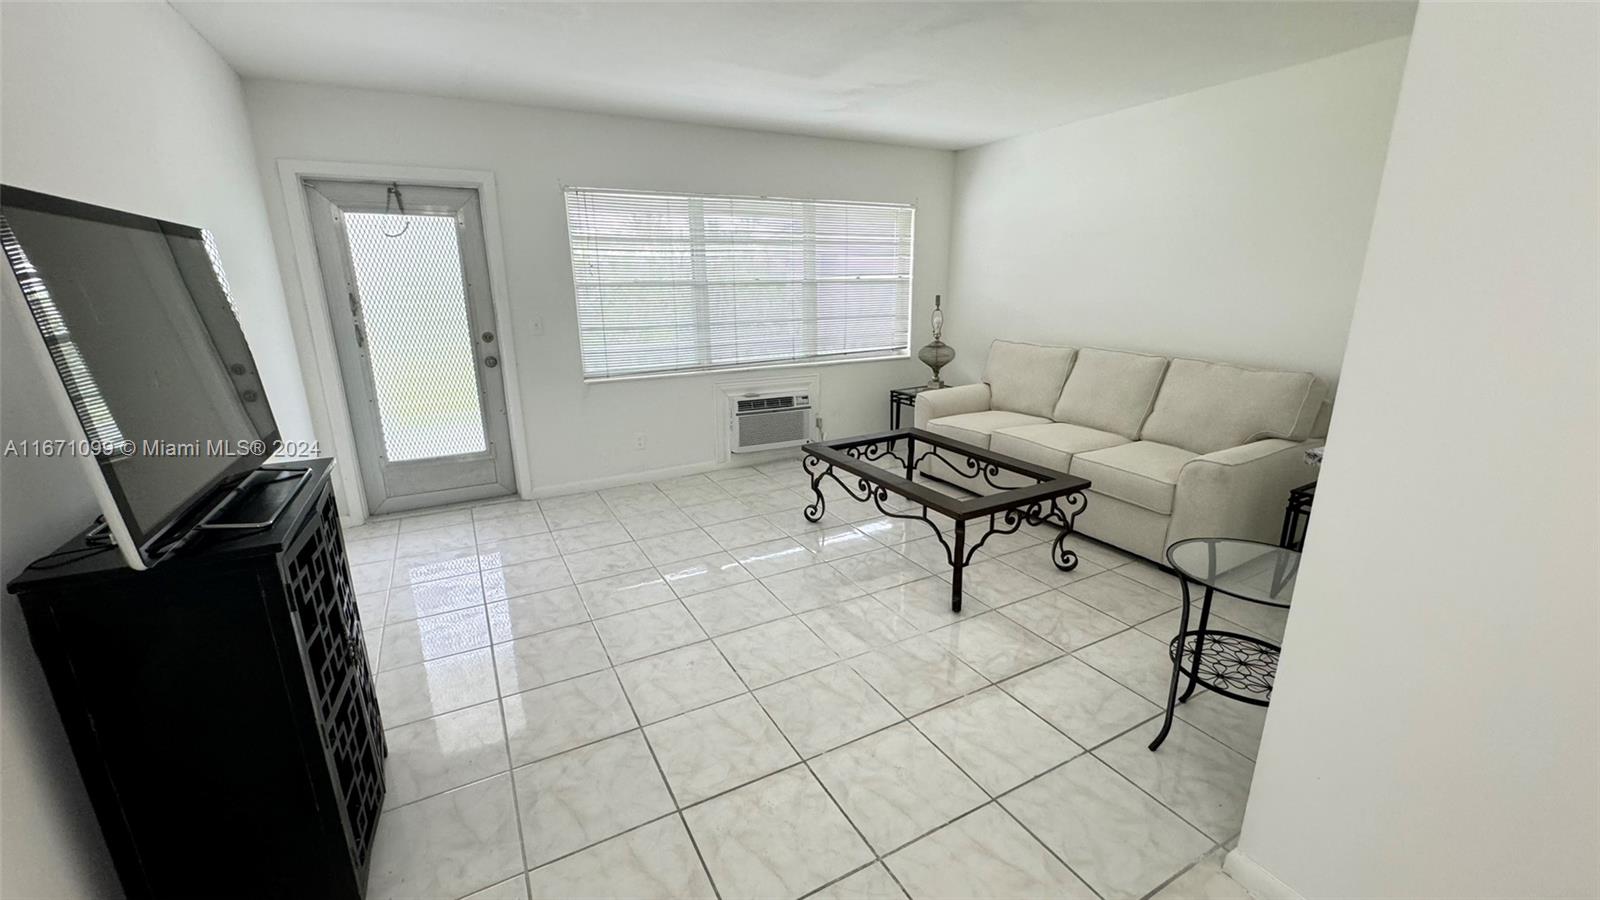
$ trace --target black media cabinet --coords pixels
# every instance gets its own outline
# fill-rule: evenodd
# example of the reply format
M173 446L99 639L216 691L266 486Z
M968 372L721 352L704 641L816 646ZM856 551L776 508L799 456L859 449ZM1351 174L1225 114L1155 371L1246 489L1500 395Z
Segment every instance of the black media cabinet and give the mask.
M330 482L331 460L263 468L287 476L260 489L261 497L240 497L229 517L246 523L263 509L275 510L291 490L294 497L270 527L252 532L211 531L148 571L126 569L115 549L91 552L99 544L88 530L7 585L21 602L34 648L39 656L119 877L129 898L226 897L362 898L383 797L386 747ZM287 478L289 471L310 467L304 478Z

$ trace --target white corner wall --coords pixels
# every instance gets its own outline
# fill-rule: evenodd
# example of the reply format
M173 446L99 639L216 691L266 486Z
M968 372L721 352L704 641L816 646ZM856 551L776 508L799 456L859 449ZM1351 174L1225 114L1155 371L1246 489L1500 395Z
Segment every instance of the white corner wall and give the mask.
M563 185L916 203L912 350L927 343L932 297L945 291L953 154L949 152L794 136L445 98L275 82L247 81L244 87L269 209L296 329L310 347L296 267L315 263L294 258L277 161L284 159L492 171L497 185L502 240L512 322L499 324L514 337L534 492L541 495L593 487L628 477L707 469L719 463L715 383L742 375L686 376L592 384L582 382L574 295L562 192ZM745 373L753 378L818 376L822 418L829 436L886 429L888 389L927 380L927 369L912 359ZM634 434L645 434L647 449L635 450ZM318 432L327 436L331 423L322 417Z
M1303 64L958 153L947 338L959 351L953 369L959 380L976 380L992 338L1119 348L1315 372L1331 381L1337 377L1360 274L1407 42L1401 37Z
M1306 552L1239 845L1228 871L1302 897L1600 897L1600 483L1600 273L1600 6L1589 4L1429 4L1419 9Z
M166 4L7 4L0 13L0 100L5 122L0 141L0 179L6 183L206 227L214 231L242 319L284 438L310 438L310 423L266 221L239 80L214 51ZM121 894L14 597L0 596L0 832L0 896L7 898L106 898ZM7 457L0 466L0 578L14 577L24 565L89 523L97 508L73 460ZM0 446L7 440L52 439L67 436L45 389L56 376L35 366L11 310L0 316Z

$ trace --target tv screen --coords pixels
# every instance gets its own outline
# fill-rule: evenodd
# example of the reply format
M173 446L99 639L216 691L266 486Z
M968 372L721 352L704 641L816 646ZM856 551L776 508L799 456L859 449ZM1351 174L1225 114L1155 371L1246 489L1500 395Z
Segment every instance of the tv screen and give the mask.
M114 509L106 509L108 524L119 518L138 560L123 551L137 567L154 562L151 551L199 500L254 470L273 453L279 435L257 369L234 309L211 236L200 229L0 185L0 239L19 292L85 436L84 446L67 448L62 455L87 453L103 478Z

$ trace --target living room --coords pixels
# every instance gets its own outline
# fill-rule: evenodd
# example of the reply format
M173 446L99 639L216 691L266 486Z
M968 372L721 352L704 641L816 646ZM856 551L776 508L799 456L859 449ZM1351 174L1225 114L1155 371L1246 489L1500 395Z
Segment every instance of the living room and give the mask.
M1600 398L1597 239L1600 7L1578 3L137 3L7 3L0 11L0 203L7 219L0 517L4 669L0 896L737 897L1600 896L1600 706L1597 701ZM143 299L106 228L163 236L181 289ZM139 441L243 439L253 450L187 459L104 452L108 436ZM161 304L177 299L230 365L200 373ZM158 428L215 402L230 431ZM267 584L332 604L325 622L302 600L256 604ZM314 531L324 554L310 570L289 557ZM138 505L145 490L176 492L158 517Z

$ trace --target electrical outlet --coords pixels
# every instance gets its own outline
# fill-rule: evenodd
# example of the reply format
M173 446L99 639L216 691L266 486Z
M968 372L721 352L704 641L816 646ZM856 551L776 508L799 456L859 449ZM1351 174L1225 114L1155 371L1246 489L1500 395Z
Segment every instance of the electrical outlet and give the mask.
M633 446L636 451L644 451L647 447L647 435L644 433L635 433L633 437Z

